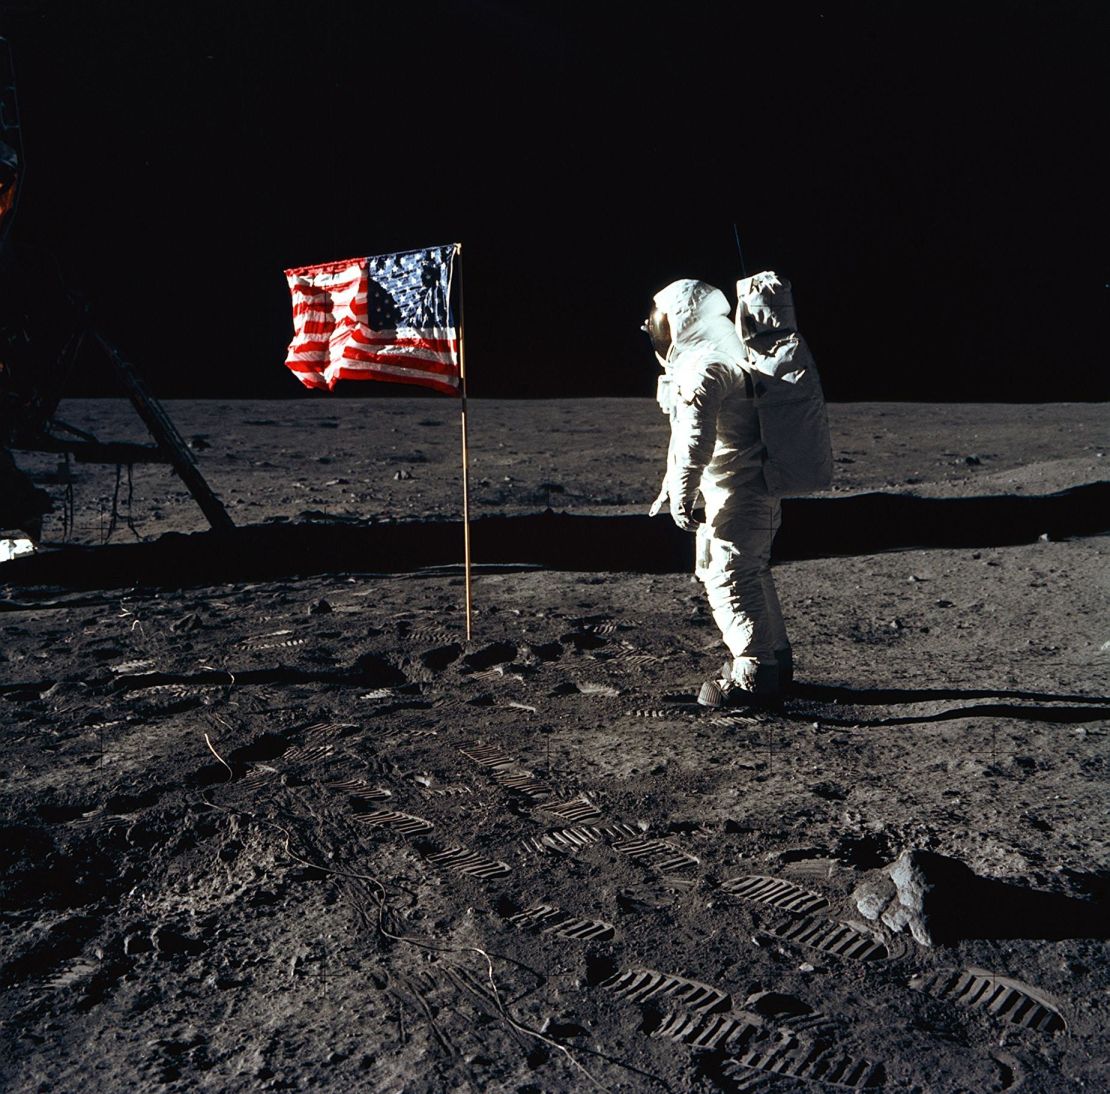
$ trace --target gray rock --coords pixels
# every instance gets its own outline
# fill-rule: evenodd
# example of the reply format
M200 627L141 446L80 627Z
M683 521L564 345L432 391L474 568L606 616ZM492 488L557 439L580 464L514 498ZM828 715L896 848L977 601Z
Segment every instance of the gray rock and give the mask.
M908 930L920 945L949 945L961 939L1042 938L1110 938L1110 916L1105 900L1078 899L977 875L961 861L930 852L909 849L889 866L866 877L852 894L859 912L872 921L877 918L893 932Z
M864 879L853 893L853 899L860 913L871 921L880 920L890 930L896 932L908 931L919 944L927 946L954 941L959 935L959 923L964 919L982 886L981 880L962 862L931 852L912 849L903 852L893 864Z
M877 921L890 904L898 899L895 885L888 875L882 872L877 872L867 876L854 890L852 897L860 913L868 920Z

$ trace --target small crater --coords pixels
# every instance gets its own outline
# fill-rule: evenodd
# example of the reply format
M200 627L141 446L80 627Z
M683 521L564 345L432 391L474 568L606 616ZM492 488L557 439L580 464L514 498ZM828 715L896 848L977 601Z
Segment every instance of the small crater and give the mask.
M583 632L571 632L559 637L561 643L573 645L576 651L580 652L602 648L608 644L608 640L604 637L593 633Z
M578 1037L589 1036L589 1031L584 1027L576 1022L548 1020L541 1028L540 1032L545 1036L557 1041L564 1041Z
M420 661L426 668L434 672L441 672L459 657L462 651L462 647L456 643L431 648L418 656Z
M39 815L48 823L66 823L81 818L97 807L89 805L61 805L43 804L38 807Z
M354 670L365 684L376 687L387 687L400 685L408 682L403 672L388 660L380 655L368 653L357 658L353 666Z
M831 801L843 801L847 799L849 791L838 783L832 782L819 782L808 787L810 792L821 798Z
M587 986L596 987L613 978L617 973L619 966L615 959L607 954L587 953L585 960L586 978Z
M841 862L862 870L875 869L888 864L895 856L889 836L883 831L875 834L847 835L841 839L834 850L834 856Z
M130 814L152 806L159 800L160 792L155 789L142 794L134 795L118 794L110 796L105 802L104 809L105 814L123 815Z
M517 646L506 642L493 642L482 646L475 650L466 654L463 658L464 666L473 671L481 671L497 665L511 662L517 657Z

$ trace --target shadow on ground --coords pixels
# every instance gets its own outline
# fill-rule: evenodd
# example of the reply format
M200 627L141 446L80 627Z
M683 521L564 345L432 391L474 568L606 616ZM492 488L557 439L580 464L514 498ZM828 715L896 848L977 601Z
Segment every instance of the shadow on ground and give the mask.
M67 547L13 560L2 567L5 583L89 589L140 585L178 587L324 573L398 573L460 562L463 552L463 525L456 520L362 525L348 522L276 523L185 535L170 533L148 542L96 547ZM787 499L774 555L782 561L918 548L991 547L1100 534L1110 530L1110 483L1093 483L1050 495L941 499L879 493L843 497ZM643 516L579 516L548 511L535 515L481 518L472 522L472 561L479 566L527 564L564 571L662 573L692 570L693 537L676 529L668 519Z
M1110 904L1107 899L1106 874L1085 876L1083 886L1094 899L1081 899L975 874L964 862L933 852L917 850L905 854L886 872L897 886L898 901L911 910L919 928L939 944L950 944L965 939L1017 939L1055 941L1072 938L1110 938Z
M929 723L971 717L993 717L1059 723L1094 722L1110 718L1110 697L1068 694L1064 695L1016 690L931 688L917 689L866 689L795 682L791 692L793 698L848 707L876 705L882 706L953 701L961 704L939 711L874 719L844 718L821 718L825 724L858 726L865 728ZM1013 701L974 703L960 702L971 700L1009 700Z

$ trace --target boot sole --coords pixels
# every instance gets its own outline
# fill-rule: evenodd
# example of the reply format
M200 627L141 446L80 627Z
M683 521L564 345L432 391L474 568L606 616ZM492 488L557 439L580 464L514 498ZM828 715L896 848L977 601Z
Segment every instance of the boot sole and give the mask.
M779 695L761 695L736 689L727 693L714 681L710 680L703 683L697 697L697 704L711 709L726 708L745 708L778 710L783 708L783 697Z

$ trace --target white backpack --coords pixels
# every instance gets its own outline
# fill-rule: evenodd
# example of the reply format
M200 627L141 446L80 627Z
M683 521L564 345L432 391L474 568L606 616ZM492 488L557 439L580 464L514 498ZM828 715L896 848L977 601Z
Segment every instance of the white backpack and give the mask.
M826 489L832 481L832 452L827 413L819 376L807 344L797 330L790 284L769 270L738 281L735 326L746 351L749 392L754 401L765 451L763 471L767 491L773 498L804 494Z

